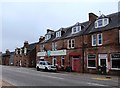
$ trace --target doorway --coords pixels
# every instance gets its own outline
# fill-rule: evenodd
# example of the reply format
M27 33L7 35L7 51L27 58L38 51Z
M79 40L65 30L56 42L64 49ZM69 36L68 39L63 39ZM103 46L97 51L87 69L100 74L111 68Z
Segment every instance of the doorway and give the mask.
M106 72L108 72L107 69L108 71L107 67L108 69L108 59L107 54L99 54L99 64L97 65L101 66L105 66L106 68Z
M76 56L77 57L72 57L72 71L79 72L80 72L80 58Z

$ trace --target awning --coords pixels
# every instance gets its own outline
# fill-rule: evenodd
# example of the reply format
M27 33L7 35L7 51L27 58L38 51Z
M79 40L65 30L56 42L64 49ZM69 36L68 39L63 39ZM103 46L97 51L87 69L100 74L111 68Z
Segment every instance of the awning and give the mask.
M69 56L82 56L80 54L76 54L72 53L73 54L69 54Z

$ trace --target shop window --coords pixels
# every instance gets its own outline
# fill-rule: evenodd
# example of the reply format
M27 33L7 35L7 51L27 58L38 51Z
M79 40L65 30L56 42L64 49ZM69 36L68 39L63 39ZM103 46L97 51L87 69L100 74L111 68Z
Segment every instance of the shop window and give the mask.
M118 68L120 71L119 67L120 69L120 53L115 53L117 54L112 54L111 57L111 65L112 67L110 68L115 69L117 70Z
M88 63L87 64L88 68L95 68L96 66L96 56L94 55L88 55Z

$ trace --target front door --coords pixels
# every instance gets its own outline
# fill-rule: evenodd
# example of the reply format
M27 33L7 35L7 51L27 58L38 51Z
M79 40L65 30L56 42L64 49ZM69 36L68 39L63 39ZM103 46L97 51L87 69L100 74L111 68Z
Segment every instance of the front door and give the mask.
M73 56L72 61L72 70L76 72L80 72L80 60L78 56L78 58L74 58Z
M99 66L105 66L106 67L106 71L107 73L108 63L107 64L108 60L107 62L108 57L107 59L107 54L99 54Z

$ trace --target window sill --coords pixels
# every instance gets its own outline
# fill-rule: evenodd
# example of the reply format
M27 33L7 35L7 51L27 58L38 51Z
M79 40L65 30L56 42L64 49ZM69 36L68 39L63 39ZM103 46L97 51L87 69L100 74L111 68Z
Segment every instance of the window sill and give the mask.
M95 47L97 45L92 45L92 47Z
M102 44L98 44L98 46L102 46Z
M96 67L86 67L89 69L96 69Z
M109 70L120 70L120 68L112 68Z

